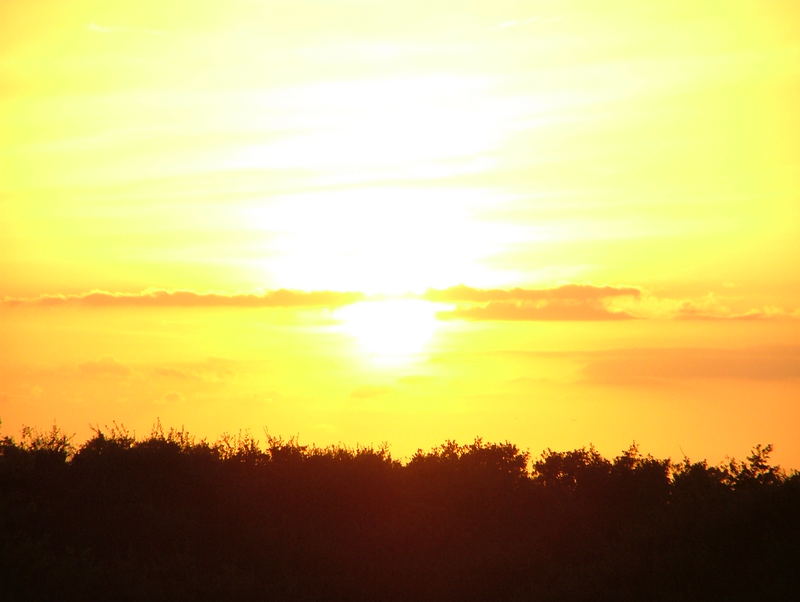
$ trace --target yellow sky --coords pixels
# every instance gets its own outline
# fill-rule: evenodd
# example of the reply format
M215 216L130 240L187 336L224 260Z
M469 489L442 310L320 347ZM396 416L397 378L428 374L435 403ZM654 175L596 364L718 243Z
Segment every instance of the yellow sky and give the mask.
M640 1L251 0L112 3L95 0L10 0L0 3L0 302L0 415L4 430L56 421L84 434L89 423L118 420L144 430L157 416L213 436L220 430L264 425L317 442L390 440L401 453L454 436L508 438L533 449L597 443L614 452L637 438L644 448L673 456L743 454L751 443L773 441L781 461L800 467L800 445L793 441L800 394L800 7L794 0ZM318 294L269 295L278 288ZM354 292L345 298L320 291Z

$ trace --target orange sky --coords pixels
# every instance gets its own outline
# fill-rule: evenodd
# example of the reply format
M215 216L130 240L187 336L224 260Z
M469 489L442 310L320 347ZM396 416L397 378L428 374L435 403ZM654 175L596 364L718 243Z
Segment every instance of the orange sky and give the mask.
M752 444L773 442L777 461L800 468L800 112L800 9L792 0L644 3L635 0L481 1L254 0L111 3L94 0L11 0L0 4L0 413L3 433L54 422L85 437L89 425L118 421L145 433L156 418L213 437L225 430L263 429L318 443L390 443L399 455L452 438L510 439L535 451L594 444L609 454L637 440L644 450L674 458L744 456Z

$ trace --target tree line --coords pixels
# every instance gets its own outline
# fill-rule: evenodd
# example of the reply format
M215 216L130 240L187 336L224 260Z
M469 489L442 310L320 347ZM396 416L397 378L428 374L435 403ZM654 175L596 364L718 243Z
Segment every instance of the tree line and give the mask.
M745 460L710 465L705 461L658 459L633 446L608 459L591 446L568 451L546 450L536 458L509 442L447 442L400 463L383 447L306 446L293 439L267 436L263 445L247 434L226 435L213 442L158 425L140 440L123 427L100 428L79 446L57 428L45 433L23 428L22 436L0 438L0 592L9 601L131 600L420 601L559 601L788 600L797 597L800 548L800 473L788 474L770 463L771 446L756 446Z

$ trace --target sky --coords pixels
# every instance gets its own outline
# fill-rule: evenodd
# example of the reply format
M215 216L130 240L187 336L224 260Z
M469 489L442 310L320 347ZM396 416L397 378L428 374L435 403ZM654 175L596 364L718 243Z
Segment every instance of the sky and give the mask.
M389 444L397 457L452 439L510 440L534 452L594 445L612 455L637 440L643 450L675 459L742 457L757 443L774 443L774 460L800 469L800 65L800 5L794 0L679 0L655 4L636 0L488 1L249 0L112 3L95 0L5 0L0 3L0 425L4 434L55 423L80 439L115 420L145 435L156 419L213 439L223 432L268 432L318 444Z

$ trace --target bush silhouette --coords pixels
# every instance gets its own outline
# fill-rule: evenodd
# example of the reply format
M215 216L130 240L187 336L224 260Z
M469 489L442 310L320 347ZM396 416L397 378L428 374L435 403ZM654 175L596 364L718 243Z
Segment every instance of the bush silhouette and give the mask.
M57 428L43 434L25 428L20 439L0 439L0 575L4 599L13 600L681 600L787 600L796 595L800 497L800 475L787 475L768 461L772 446L756 446L746 459L715 466L685 458L679 463L642 454L635 445L608 460L591 446L562 452L547 449L536 459L510 443L448 441L428 451L418 450L406 464L394 460L386 447L317 447L267 435L264 446L247 433L224 435L217 441L198 440L183 430L156 428L141 440L114 424L77 446Z

